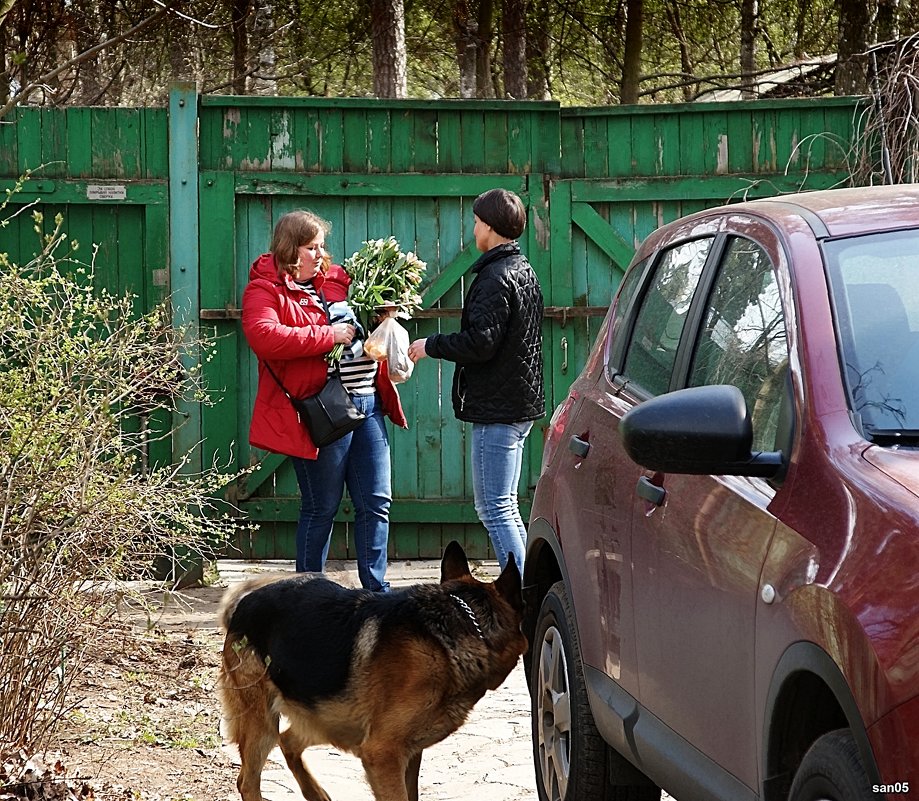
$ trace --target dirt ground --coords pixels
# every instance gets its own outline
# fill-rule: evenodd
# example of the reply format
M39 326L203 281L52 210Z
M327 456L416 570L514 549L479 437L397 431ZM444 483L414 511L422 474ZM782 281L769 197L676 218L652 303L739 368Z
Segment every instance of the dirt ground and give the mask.
M43 801L219 801L239 799L234 782L238 766L234 747L222 743L216 680L222 637L216 626L216 612L227 581L223 585L189 590L178 596L153 595L147 609L135 608L100 632L92 647L91 660L73 688L74 705L67 727L51 752L31 761L32 777L44 778L29 796L0 793L0 800L29 798ZM461 730L425 753L421 773L421 798L425 801L457 801L474 797L479 801L536 801L530 744L529 702L520 664L503 687L483 698ZM330 747L315 747L307 754L307 763L335 801L371 800L359 761ZM263 794L270 801L301 798L278 750L274 751L263 774ZM347 575L332 576L343 583L352 583ZM418 576L406 575L403 584Z
M67 725L55 747L36 767L49 770L75 797L108 801L211 801L236 797L235 771L231 757L221 746L219 705L214 689L222 639L216 627L215 614L223 587L195 589L171 599L151 617L140 609L100 630L92 647L90 662L77 678L71 693L75 703Z

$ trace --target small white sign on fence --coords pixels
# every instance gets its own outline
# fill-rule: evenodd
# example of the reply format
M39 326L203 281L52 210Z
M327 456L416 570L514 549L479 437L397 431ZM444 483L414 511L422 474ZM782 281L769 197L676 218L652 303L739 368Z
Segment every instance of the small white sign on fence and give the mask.
M93 201L116 201L125 200L127 195L127 189L126 185L97 185L91 184L87 186L86 195L87 199Z

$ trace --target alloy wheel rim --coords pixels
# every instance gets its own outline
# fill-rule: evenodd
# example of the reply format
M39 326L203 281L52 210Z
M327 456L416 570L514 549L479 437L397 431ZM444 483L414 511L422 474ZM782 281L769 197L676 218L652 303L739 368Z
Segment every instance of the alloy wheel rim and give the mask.
M537 720L539 758L543 785L547 801L563 801L566 795L570 772L571 742L571 705L568 668L561 634L556 627L552 626L546 630L541 644L537 682L538 699Z

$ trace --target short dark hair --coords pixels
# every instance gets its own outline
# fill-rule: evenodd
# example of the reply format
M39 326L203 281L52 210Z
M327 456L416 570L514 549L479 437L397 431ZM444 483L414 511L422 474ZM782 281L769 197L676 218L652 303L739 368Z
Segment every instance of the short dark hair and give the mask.
M482 221L493 228L498 235L510 239L517 239L522 233L526 224L526 212L522 201L515 193L501 188L490 190L478 196L473 204L473 212Z

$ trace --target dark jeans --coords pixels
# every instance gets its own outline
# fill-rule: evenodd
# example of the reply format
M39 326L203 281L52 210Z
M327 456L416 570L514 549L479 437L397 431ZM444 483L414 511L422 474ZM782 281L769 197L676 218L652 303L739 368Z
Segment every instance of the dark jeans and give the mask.
M391 470L388 438L380 402L376 395L356 395L353 402L367 415L367 419L354 431L333 443L320 449L317 460L292 458L301 493L301 506L297 532L296 570L302 572L319 572L323 570L328 553L334 517L338 509L346 485L355 509L354 542L361 586L376 591L389 591L389 584L385 580L391 494Z

